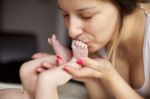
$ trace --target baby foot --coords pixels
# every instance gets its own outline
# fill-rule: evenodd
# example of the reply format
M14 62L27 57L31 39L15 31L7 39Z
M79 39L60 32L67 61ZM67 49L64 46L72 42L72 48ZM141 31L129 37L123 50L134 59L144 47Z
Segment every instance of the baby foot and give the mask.
M73 40L72 45L73 56L71 60L66 64L68 64L73 67L77 68L77 69L81 67L80 65L76 64L77 59L81 58L88 57L88 49L86 44L82 42L77 40Z
M84 57L88 57L88 49L86 44L82 42L77 40L73 40L72 45L73 54L73 58L77 58L76 59Z
M70 60L72 56L72 53L69 49L59 42L59 40L57 40L56 36L53 34L51 38L48 39L49 44L52 45L57 57L56 63L57 62L60 66L60 64L63 64ZM61 63L60 62L61 59Z

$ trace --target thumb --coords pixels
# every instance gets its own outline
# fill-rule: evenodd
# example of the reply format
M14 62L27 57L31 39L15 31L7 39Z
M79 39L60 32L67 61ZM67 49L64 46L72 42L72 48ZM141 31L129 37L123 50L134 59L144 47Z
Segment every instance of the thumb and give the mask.
M81 58L76 60L78 61L76 63L85 67L87 67L91 68L96 65L98 64L95 60L87 57L85 58Z

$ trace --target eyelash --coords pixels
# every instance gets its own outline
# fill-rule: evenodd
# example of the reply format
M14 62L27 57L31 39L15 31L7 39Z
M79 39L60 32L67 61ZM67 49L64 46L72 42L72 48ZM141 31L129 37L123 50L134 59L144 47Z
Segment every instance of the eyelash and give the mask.
M63 15L64 18L68 17L70 15Z
M92 18L92 16L84 16L80 15L79 17L85 20L88 20ZM63 17L66 18L70 16L66 14L66 16L64 13Z
M91 16L81 16L82 19L89 20L93 17Z

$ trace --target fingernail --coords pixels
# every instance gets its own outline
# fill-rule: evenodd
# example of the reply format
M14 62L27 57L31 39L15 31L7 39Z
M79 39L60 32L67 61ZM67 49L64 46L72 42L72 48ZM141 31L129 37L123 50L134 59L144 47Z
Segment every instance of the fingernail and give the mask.
M61 60L57 58L56 60L56 64L59 65L60 61Z
M56 55L56 64L59 65L62 60L62 57L58 55Z
M58 55L56 55L57 60L58 59L62 59L62 57Z
M84 62L83 59L77 59L76 63L80 65L83 65Z

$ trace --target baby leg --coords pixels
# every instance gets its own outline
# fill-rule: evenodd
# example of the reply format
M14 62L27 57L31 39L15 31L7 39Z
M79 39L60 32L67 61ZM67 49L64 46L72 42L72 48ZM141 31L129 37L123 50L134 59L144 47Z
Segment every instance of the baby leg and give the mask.
M69 49L59 42L59 40L57 40L56 36L53 34L51 38L48 39L49 44L52 45L54 50L56 54L56 56L60 56L57 58L62 60L59 60L58 59L58 63L61 61L61 63L65 63L71 59L72 55L72 53Z
M65 66L63 65L60 66L56 68L50 69L46 71L41 73L37 81L36 98L37 99L57 99L59 98L57 90L57 87L63 85L69 81L72 77L72 76L63 70L61 69ZM87 57L88 55L88 50L86 45L80 41L73 41L72 45L73 53L73 57L70 62L65 64L67 65L67 64L77 68L81 68L80 67L77 63L76 65L76 59L78 58Z
M23 63L20 69L20 76L24 91L25 91L32 97L34 97L35 93L35 90L37 89L35 89L37 85L36 86L37 79L39 75L36 70L37 66L38 66L44 61L48 61L53 64L54 62L55 64L56 57L54 56L49 56L45 57L42 57L37 59L31 60L27 62Z
M80 68L80 64L79 66L76 62L76 60L79 58L87 57L88 56L88 52L87 45L83 43L80 41L75 41L75 39L72 43L73 56L71 60L71 61L68 62L68 63L61 65L58 67L51 69L48 70L41 74L39 75L44 75L42 74L48 75L47 79L48 78L53 81L55 81L54 84L58 84L55 86L59 86L64 84L70 80L72 78L70 74L69 74L63 70L64 65L67 65L72 66L78 69Z
M70 80L72 78L71 75L62 70L62 67L63 69L64 65L68 65L74 67L78 69L80 68L80 64L79 66L76 62L78 58L81 58L88 57L88 49L86 44L80 41L74 40L73 39L72 46L73 56L69 62L63 65L58 67L58 68L55 69L58 70L57 75L56 75L53 77L58 76L60 77L56 77L57 78L61 77L59 78L61 79L62 77L62 80L61 80L56 84L59 86L64 84Z
M76 64L77 59L81 58L88 57L88 49L86 44L80 41L74 40L73 40L72 44L73 56L71 60L66 64L70 64L68 65L72 66L76 68L80 68L80 66Z

